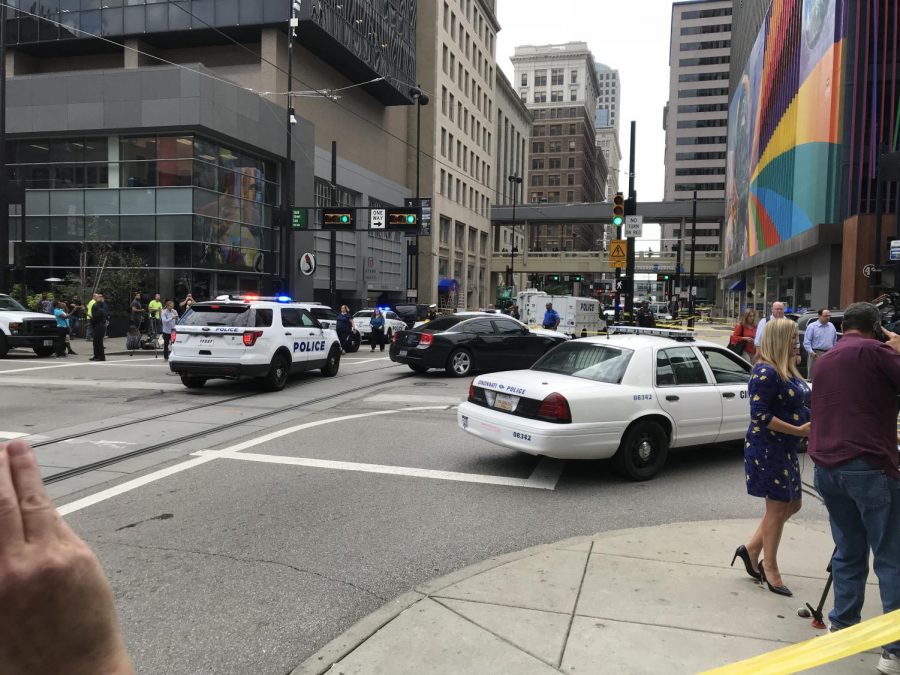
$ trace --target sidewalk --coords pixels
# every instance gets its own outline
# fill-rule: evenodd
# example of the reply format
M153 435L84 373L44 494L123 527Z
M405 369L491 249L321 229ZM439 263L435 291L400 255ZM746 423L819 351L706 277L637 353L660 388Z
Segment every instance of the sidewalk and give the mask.
M126 349L126 337L115 337L113 338L105 338L104 343L106 356L127 355L133 353ZM81 338L76 338L72 340L72 346L75 351L88 353L92 355L92 341ZM133 352L135 356L140 355L154 355L154 350L148 350L138 349ZM163 350L159 349L158 353L161 359Z
M729 569L732 552L757 527L756 519L676 524L612 532L568 540L496 557L425 584L397 598L350 628L293 671L293 675L380 673L388 674L421 673L693 673L747 658L821 635L796 613L807 601L815 607L825 585L825 569L834 546L826 522L800 521L786 525L779 562L787 585L794 591L793 599L775 595L746 575L739 560ZM834 675L876 671L877 651L848 658L810 672ZM871 575L863 619L882 614L877 588Z

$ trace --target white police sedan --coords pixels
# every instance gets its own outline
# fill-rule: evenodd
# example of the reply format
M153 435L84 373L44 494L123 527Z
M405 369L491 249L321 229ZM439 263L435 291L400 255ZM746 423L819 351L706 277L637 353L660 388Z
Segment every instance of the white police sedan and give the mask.
M492 443L534 455L568 459L613 459L618 469L631 480L649 480L663 468L670 448L738 441L744 437L749 424L748 384L751 365L720 345L695 340L689 331L613 327L611 336L576 339L557 346L527 370L500 372L477 377L471 382L468 400L458 408L458 425L466 432Z

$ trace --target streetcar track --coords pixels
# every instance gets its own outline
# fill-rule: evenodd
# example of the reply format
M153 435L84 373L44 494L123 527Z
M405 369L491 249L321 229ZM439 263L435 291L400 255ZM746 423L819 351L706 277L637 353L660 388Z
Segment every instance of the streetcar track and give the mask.
M233 428L261 419L281 414L331 400L357 392L384 386L399 381L413 377L415 373L406 373L399 376L366 385L357 386L351 391L344 391L265 411L249 417L218 425L213 428L205 429L90 463L82 466L64 470L45 477L42 482L47 485L59 482L137 457L152 453L172 446ZM78 438L153 420L162 417L189 412L192 408L171 413L165 413L149 418L125 422L120 424L73 435L70 438ZM193 409L206 408L254 395L254 393L197 406ZM71 439L67 437L43 442L34 446L54 444ZM388 368L390 366L370 369L353 375L367 373ZM348 374L338 376L332 379L353 376Z

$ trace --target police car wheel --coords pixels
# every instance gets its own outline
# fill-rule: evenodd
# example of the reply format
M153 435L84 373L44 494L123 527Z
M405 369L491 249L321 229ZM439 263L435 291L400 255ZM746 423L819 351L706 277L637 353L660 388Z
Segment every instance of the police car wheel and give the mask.
M276 354L273 358L268 372L264 379L264 385L267 390L272 391L280 391L286 386L290 371L290 362L287 357L282 354Z
M322 374L327 377L332 377L338 374L341 354L341 350L339 346L336 345L331 348L325 365L321 370Z
M668 438L666 433L658 423L651 421L642 421L636 423L626 431L619 448L613 459L618 471L627 478L634 481L642 481L651 479L661 470L667 458L668 452Z
M458 348L453 350L450 355L447 362L446 371L449 375L457 377L464 377L470 374L472 370L473 363L471 354L467 350Z
M8 345L5 336L0 332L0 359L6 356L8 352Z
M346 347L345 349L347 353L354 353L358 351L360 347L362 339L359 333L354 333L348 338Z
M181 376L182 384L186 387L190 389L200 388L204 386L206 382L205 378L194 377L190 376Z
M39 357L48 357L52 355L56 350L52 347L34 347L33 350L35 354ZM2 352L2 348L0 348L0 352Z

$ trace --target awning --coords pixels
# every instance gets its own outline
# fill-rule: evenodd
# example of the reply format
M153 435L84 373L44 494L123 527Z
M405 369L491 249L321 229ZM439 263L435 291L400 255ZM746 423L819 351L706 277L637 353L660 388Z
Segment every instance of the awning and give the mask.
M445 294L454 293L459 293L459 284L458 280L446 278L439 280L438 285L438 291Z
M746 289L746 280L742 278L737 281L731 284L727 289L729 292L742 291Z

